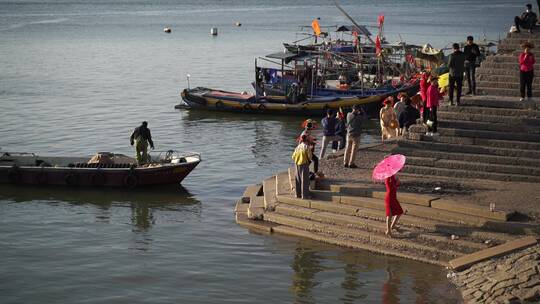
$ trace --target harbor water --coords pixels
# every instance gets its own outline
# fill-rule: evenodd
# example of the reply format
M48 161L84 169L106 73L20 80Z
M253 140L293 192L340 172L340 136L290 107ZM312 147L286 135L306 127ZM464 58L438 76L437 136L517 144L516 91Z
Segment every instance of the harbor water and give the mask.
M91 155L99 151L134 154L128 142L131 131L144 120L148 121L157 150L201 151L203 162L178 186L153 188L135 191L0 186L0 303L255 303L457 303L460 298L440 267L277 235L260 235L235 225L233 206L245 187L288 167L295 138L299 135L302 117L263 116L175 110L181 90L189 85L250 92L255 57L282 50L281 43L302 39L299 27L320 16L322 26L349 24L330 1L268 1L206 0L196 1L72 0L52 1L0 0L0 151L34 152L44 155ZM339 2L358 23L374 24L379 13L386 16L385 33L389 40L444 47L470 34L495 40L506 32L514 16L522 11L521 4L499 0L489 1L360 0ZM370 123L362 142L377 140L376 123ZM214 26L220 33L215 37L208 33ZM163 33L165 26L173 29L171 34Z

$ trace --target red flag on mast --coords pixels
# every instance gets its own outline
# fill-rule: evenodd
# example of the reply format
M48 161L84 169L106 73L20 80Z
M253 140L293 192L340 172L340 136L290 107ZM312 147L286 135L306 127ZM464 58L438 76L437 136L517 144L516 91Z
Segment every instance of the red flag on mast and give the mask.
M382 49L381 46L381 41L379 35L377 35L376 38L375 42L376 52L377 56L381 56Z
M378 27L381 28L383 26L385 17L384 15L379 15L378 18Z

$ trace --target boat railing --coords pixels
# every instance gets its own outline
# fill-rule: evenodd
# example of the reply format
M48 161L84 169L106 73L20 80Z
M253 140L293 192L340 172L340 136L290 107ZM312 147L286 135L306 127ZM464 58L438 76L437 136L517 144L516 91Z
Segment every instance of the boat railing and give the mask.
M154 150L153 153L158 153L157 157L152 157L152 161L154 162L161 163L180 163L187 162L185 158L192 157L197 157L200 162L201 158L201 154L196 152L182 152L175 150Z

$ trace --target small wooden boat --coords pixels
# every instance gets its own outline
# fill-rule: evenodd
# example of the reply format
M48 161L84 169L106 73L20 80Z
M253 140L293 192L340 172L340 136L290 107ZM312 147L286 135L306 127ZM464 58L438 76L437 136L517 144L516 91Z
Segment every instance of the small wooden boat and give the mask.
M178 184L202 161L199 153L191 153L182 155L174 150L160 152L158 157L152 158L152 161L144 165L137 165L136 159L124 155L105 152L99 153L95 156L81 157L53 157L39 156L33 153L13 153L5 152L0 157L0 183L43 185L118 187L137 188L150 185L171 184Z

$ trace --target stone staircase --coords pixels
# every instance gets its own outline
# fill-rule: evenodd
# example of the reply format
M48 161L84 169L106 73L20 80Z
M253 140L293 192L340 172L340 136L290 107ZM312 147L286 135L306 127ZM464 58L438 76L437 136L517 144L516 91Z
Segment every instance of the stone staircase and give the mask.
M477 70L477 93L483 95L505 96L512 97L519 97L519 72L518 55L522 50L520 44L526 41L532 42L535 46L540 47L540 32L536 32L532 34L523 32L521 33L508 33L506 38L501 41L498 46L498 54L486 58L486 59ZM540 78L536 77L533 82L533 96L540 96ZM537 70L540 66L540 57L535 67ZM536 48L531 50L535 52Z
M540 182L540 111L536 110L536 104L529 102L510 101L503 97L477 96L464 98L461 106L441 106L438 113L439 121L439 136L429 136L425 134L427 128L422 125L415 125L411 127L406 139L398 141L398 147L391 152L407 155L407 166L403 169L404 173L428 176L442 176L462 178L474 178L504 181L535 182Z
M249 186L244 193L244 197L237 202L235 211L238 224L267 233L278 233L307 238L346 247L368 250L374 252L412 259L442 266L447 266L449 261L516 239L523 235L536 233L535 227L507 221L512 214L502 211L491 211L483 207L458 202L441 197L411 193L399 193L398 198L407 214L401 217L398 231L391 239L384 234L385 230L384 190L382 186L370 184L338 185L320 183L317 190L312 190L313 198L309 200L294 198L292 183L292 170L290 169L265 180L262 185ZM264 206L261 211L261 200Z

